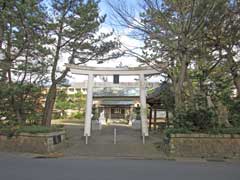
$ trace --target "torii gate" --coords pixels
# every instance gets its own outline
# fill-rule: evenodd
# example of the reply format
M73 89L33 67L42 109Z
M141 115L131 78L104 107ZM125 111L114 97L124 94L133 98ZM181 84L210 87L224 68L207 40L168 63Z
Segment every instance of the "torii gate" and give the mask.
M86 112L85 117L84 132L84 136L91 136L91 119L92 109L93 97L93 93L94 75L138 75L140 80L139 86L140 90L140 97L141 117L141 128L142 136L147 136L149 135L147 122L147 115L146 94L146 90L145 75L149 75L160 74L160 72L147 66L143 67L122 67L116 68L102 67L98 67L82 66L76 65L66 64L66 67L70 68L70 71L74 74L84 75L88 75L87 93Z

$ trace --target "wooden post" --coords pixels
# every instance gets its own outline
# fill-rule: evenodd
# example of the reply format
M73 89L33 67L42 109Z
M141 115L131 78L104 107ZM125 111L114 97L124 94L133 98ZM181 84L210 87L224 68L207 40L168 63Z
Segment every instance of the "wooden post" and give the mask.
M151 130L152 120L152 107L150 107L150 111L149 120L149 130Z
M156 127L157 119L157 111L158 110L154 109L154 131L156 131Z

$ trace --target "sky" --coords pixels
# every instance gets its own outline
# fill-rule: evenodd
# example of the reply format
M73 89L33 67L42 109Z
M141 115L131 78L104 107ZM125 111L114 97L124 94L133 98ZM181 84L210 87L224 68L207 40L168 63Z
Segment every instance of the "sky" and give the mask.
M107 16L106 20L104 23L101 27L100 31L103 32L111 32L114 28L114 37L118 37L121 42L123 45L121 48L122 52L126 50L126 48L132 49L136 52L141 53L140 46L141 48L144 44L142 41L137 39L130 36L129 36L132 30L131 28L120 26L117 22L115 16L114 18L114 13L110 6L109 7L108 1L114 5L117 6L121 6L121 4L124 4L131 13L138 17L141 10L141 4L142 0L101 0L100 5L99 3L100 14L104 15L105 13ZM100 67L115 67L119 65L120 63L124 66L135 67L140 65L141 64L137 62L135 57L131 56L127 55L129 56L123 56L117 59L107 61L102 64L98 64L95 62L89 62L85 65L91 66ZM69 74L71 75L70 80L71 84L73 82L80 82L86 80L87 80L87 76L81 75L77 75ZM119 78L123 82L128 82L126 81L132 82L136 80L136 76L128 77L124 76ZM149 79L148 80L148 81L153 82L159 82L159 77L153 77ZM97 81L101 81L100 77L95 79ZM109 77L108 80L111 81L112 77Z
M123 45L124 46L132 49L143 45L143 42L140 41L136 39L134 39L129 36L128 36L131 31L132 30L126 27L120 26L119 26L114 17L114 14L111 8L108 3L108 1L113 4L117 6L118 6L122 3L126 3L127 8L128 7L133 9L131 10L137 15L139 11L138 0L101 0L100 5L99 3L100 14L103 15L107 15L106 19L104 23L101 27L100 31L105 33L110 32L114 29L114 35L112 36L119 38L119 39ZM119 65L120 63L124 66L128 66L132 67L137 66L140 64L137 62L135 57L128 56L124 56L117 59L112 60L104 62L103 64L98 64L95 62L88 62L87 64L88 66L103 67L115 67ZM79 75L75 75L71 74L70 82L77 82L87 80L87 76ZM135 81L133 80L137 77L121 77L121 81ZM123 52L125 49L123 46L121 49ZM97 78L96 81L101 81L100 78ZM112 77L109 77L108 80L111 81Z
M141 52L140 47L144 46L143 41L136 39L135 39L130 36L129 36L132 31L132 29L119 25L119 24L114 16L114 13L112 9L109 4L109 2L115 6L118 7L122 5L125 7L133 14L137 17L138 16L141 9L141 5L140 4L144 1L142 0L100 0L99 6L100 14L103 15L107 15L105 22L101 25L100 32L104 32L106 33L110 32L114 30L114 34L112 38L116 38L120 40L121 44L122 44L121 51L126 51L126 49L130 49L135 51L136 52L140 53ZM140 65L139 64L133 56L126 55L116 59L104 62L103 64L97 64L96 62L92 61L86 64L89 66L114 67L119 66L120 62L124 66L128 66L132 67ZM66 62L65 60L68 58L68 54L62 54L62 61L59 66L63 66ZM48 5L52 1L50 0L45 0L46 5Z
M142 0L101 0L100 4L99 5L100 12L102 15L106 14L107 16L106 20L102 26L101 27L100 31L103 32L110 32L114 29L114 33L113 37L115 37L119 38L119 39L123 45L121 49L122 51L126 50L127 49L123 47L126 47L130 49L134 49L144 46L143 42L136 39L130 37L129 34L133 31L129 28L119 25L114 16L113 10L111 8L108 3L108 1L113 4L119 7L122 3L126 5L126 7L130 9L131 12L138 16L140 10L139 2ZM120 62L124 65L131 66L137 66L140 64L136 62L136 58L127 56L120 57L122 58L111 60L113 61L108 61L104 63L99 65L93 62L90 62L89 65L100 66L114 67L119 66Z

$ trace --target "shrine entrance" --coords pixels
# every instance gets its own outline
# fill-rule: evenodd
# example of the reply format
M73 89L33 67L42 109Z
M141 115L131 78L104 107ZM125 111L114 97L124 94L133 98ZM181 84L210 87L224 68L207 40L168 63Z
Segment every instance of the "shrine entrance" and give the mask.
M113 107L109 107L110 111L110 115L108 115L112 118L110 119L127 119L130 118L126 116L129 114L129 111L126 110L130 109L130 107L116 106L111 106Z
M126 67L110 68L81 66L73 65L65 65L70 69L73 74L88 75L88 80L86 84L87 94L86 111L85 115L84 132L84 136L91 136L91 132L93 127L93 120L97 121L101 124L107 123L109 119L116 122L122 119L128 121L128 123L136 123L137 128L138 126L141 131L141 135L145 137L149 135L148 128L147 112L146 95L146 88L150 87L154 88L154 83L147 83L145 80L145 75L150 75L159 74L160 72L156 70L149 67L133 67L135 68ZM94 82L94 77L99 76L106 76L112 74L114 82L106 82L100 83ZM138 82L126 83L119 82L119 76L138 76ZM139 108L139 114L134 114L134 108Z

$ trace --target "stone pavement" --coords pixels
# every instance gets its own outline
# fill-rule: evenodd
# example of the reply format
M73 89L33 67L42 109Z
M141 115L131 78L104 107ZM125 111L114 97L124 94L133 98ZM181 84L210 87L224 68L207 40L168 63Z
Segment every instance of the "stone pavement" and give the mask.
M157 148L156 149L157 145L162 139L159 134L152 134L146 139L146 143L142 145L142 140L141 135L139 130L135 130L125 125L118 125L104 126L102 130L93 131L92 135L89 139L89 142L86 146L85 142L85 138L83 136L83 125L65 125L68 137L65 143L59 147L59 151L63 153L65 157L121 157L127 157L141 159L147 158L148 159L162 159L167 157L162 151ZM113 144L113 133L115 127L117 130L117 144Z

